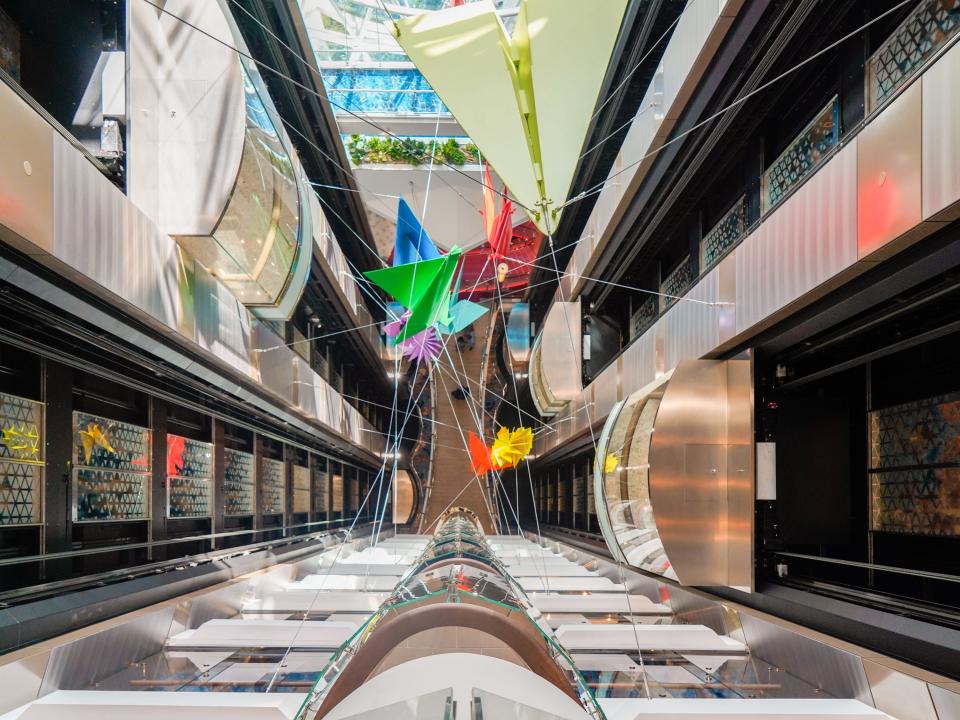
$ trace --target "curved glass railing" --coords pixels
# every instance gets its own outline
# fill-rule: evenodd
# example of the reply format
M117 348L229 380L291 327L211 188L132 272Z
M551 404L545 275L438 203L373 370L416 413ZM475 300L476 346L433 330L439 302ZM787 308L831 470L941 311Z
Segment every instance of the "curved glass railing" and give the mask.
M243 74L246 120L241 158L236 180L225 208L211 237L181 237L180 242L191 255L229 288L247 306L263 317L274 320L269 309L282 307L284 317L302 293L312 251L310 239L309 197L295 153L273 119L275 114L264 100L251 75L245 69ZM287 296L287 290L292 290L293 304Z
M614 407L602 432L595 460L594 476L598 520L609 549L615 558L632 566L676 580L677 576L665 552L657 526L650 495L649 456L656 418L666 385L666 380L652 391L641 390Z

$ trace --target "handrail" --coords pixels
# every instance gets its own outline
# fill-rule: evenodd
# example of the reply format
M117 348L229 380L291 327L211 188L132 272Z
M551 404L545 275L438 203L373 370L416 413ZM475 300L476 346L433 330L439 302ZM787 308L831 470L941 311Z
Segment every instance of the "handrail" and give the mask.
M17 81L0 67L0 80L21 98L23 102L30 106L32 110L38 114L76 150L108 179L113 179L110 170L95 156L66 128L58 121L29 94L22 87Z
M348 523L347 519L318 521L281 526L197 535L143 542L84 549L0 559L0 567L35 562L56 560L100 554L156 547L181 543L211 540L218 538L281 531L285 533L290 530L319 525L328 525L332 523L343 523L344 528ZM283 538L263 542L275 542Z
M74 577L68 577L43 583L29 585L0 593L0 607L6 607L13 603L30 601L40 596L47 596L54 592L71 592L84 586L100 586L111 582L130 579L140 576L161 573L171 569L183 569L185 565L193 566L250 554L280 546L291 545L324 537L334 536L338 531L344 531L343 543L351 538L351 533L347 532L348 526L342 527L303 535L275 538L254 543L200 553L96 573ZM354 532L368 528L373 524L369 522L354 527ZM242 534L246 532L264 532L271 529L255 531L244 531L240 533L224 533L220 535ZM107 550L119 549L115 547Z
M771 554L777 557L793 558L854 567L877 571L888 572L916 577L921 577L955 583L960 583L960 576L891 566L881 565L873 563L832 558L796 553L775 551Z

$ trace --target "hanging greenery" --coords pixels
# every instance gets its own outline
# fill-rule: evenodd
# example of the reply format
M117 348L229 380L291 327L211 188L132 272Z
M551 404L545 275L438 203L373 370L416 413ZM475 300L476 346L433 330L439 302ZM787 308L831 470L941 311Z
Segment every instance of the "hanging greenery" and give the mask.
M404 163L416 166L430 163L431 156L435 162L442 162L457 166L478 161L479 155L476 145L469 143L460 144L454 137L439 141L402 138L367 136L353 134L348 138L346 146L352 162L356 165L367 164Z

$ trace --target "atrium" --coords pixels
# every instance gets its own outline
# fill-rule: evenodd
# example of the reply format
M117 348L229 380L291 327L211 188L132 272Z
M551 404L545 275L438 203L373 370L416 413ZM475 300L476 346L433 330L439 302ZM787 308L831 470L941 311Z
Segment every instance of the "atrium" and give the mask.
M960 0L0 0L0 720L960 720Z

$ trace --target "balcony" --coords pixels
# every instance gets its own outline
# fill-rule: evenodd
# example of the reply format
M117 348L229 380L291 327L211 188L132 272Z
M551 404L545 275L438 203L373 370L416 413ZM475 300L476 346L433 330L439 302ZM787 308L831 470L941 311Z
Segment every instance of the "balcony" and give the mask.
M917 7L878 49L868 61L868 110L872 112L890 97L956 34L960 24L960 0L926 0Z
M660 289L661 295L660 300L661 312L670 307L697 279L696 270L691 256L689 255L662 281Z
M765 215L782 200L792 188L813 172L830 154L839 142L839 96L834 96L831 100L809 123L762 175L761 188L762 211Z
M703 238L700 245L701 273L705 273L732 247L746 234L746 196L741 196L735 203Z

